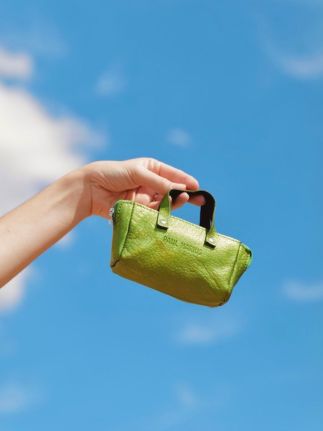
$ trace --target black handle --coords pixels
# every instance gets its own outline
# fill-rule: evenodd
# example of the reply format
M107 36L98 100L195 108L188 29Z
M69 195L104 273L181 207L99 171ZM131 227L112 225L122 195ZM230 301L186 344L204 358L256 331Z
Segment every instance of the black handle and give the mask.
M214 218L215 206L215 200L213 196L208 192L204 190L183 190L173 189L168 192L171 197L173 202L175 202L177 198L180 194L184 192L191 196L202 195L205 199L205 204L202 205L200 211L200 226L204 227L208 230L210 229L213 223Z

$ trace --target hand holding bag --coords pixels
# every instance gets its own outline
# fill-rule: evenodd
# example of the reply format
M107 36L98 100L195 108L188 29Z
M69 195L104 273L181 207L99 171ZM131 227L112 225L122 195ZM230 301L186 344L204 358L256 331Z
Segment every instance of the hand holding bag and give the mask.
M133 281L152 288L181 300L192 303L213 307L224 304L230 298L233 288L252 261L252 251L240 241L216 232L214 223L215 209L215 201L212 195L204 190L181 190L173 189L164 195L158 211L130 200L118 200L113 207L113 231L110 266L114 273ZM200 226L171 215L171 205L183 191L191 195L203 195L206 203L200 207Z

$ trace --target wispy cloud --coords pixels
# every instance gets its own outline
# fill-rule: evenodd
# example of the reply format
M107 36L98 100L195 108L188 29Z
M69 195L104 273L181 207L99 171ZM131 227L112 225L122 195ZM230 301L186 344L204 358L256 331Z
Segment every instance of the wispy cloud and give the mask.
M105 141L105 137L88 124L85 120L69 114L55 114L49 111L47 106L30 92L21 86L8 85L0 81L0 184L6 184L6 187L0 187L0 215L13 208L34 194L42 187L68 172L79 167L86 162L86 146L99 144ZM22 300L27 276L27 272L19 276L0 291L0 310L8 309L12 310ZM21 58L29 59L32 65L32 59L28 53L20 53ZM7 51L6 56L10 59L16 55ZM19 72L23 75L23 66ZM17 65L16 76L18 71Z
M323 51L322 47L323 39L321 30L323 23L323 2L320 0L297 0L289 1L285 0L282 14L281 21L271 18L271 14L262 13L257 15L257 22L260 39L267 54L273 64L279 71L287 76L300 80L309 80L318 79L323 77ZM293 15L293 19L289 18Z
M17 346L15 340L7 334L7 332L5 329L5 325L0 320L0 357L2 357L11 356L15 354L17 350ZM0 302L1 304L1 299Z
M306 56L307 57L289 57L285 56L280 58L280 63L283 70L288 74L297 78L306 79L311 79L316 78L323 77L323 52L315 54Z
M72 246L75 240L75 236L76 236L74 231L71 231L69 232L55 244L55 246L61 249L67 249Z
M184 148L188 147L191 143L192 139L191 140L191 135L185 130L181 128L174 128L168 131L166 138L168 142L176 146L182 147Z
M175 391L177 400L180 405L183 406L187 407L192 408L198 405L200 400L198 396L191 386L186 382L180 382L175 385Z
M185 345L203 345L216 344L239 333L243 327L242 323L235 319L222 316L217 318L209 318L192 321L191 320L183 324L177 332L174 339L180 344Z
M165 408L151 417L147 417L139 424L138 420L138 427L134 427L143 431L154 429L154 431L164 431L176 429L187 422L198 412L200 408L205 408L208 404L206 399L201 400L201 399L193 389L191 385L187 382L179 382L174 384L170 396L171 399L169 405L165 406Z
M103 73L99 78L96 85L96 93L101 96L113 96L120 93L124 91L126 87L126 81L123 73L120 68L113 67Z
M221 410L229 405L232 395L232 388L226 385L217 385L214 389L213 393L203 394L198 392L188 380L174 383L171 389L168 403L160 410L142 419L138 418L131 422L131 429L143 431L153 430L156 431L164 431L181 429L185 429L185 424L190 424L193 420L195 424L198 417L207 415L211 412L214 413ZM130 428L127 426L123 426L117 429L123 431Z
M292 54L282 51L281 49L274 45L272 41L267 41L267 50L273 62L279 70L285 74L294 78L304 80L323 78L323 51L321 50L316 52L301 54Z
M45 106L31 94L22 88L9 87L0 83L0 179L7 186L1 189L0 213L19 203L37 190L39 184L45 184L55 179L59 176L81 165L86 160L80 149L86 144L93 144L98 142L103 138L83 121L71 116L55 116L48 112Z
M31 56L25 53L19 52L11 52L4 48L0 46L0 77L9 78L27 79L31 78L33 70L33 62Z
M316 302L323 301L323 282L321 282L310 284L305 283L297 281L288 281L283 286L283 292L285 296L289 299L293 301L300 302Z
M40 400L40 395L34 388L28 387L16 382L10 382L0 386L0 415L9 414L14 414L23 411L27 409L31 406L38 403Z
M7 312L17 308L18 305L22 303L25 293L25 288L27 283L30 279L32 272L30 266L20 273L9 282L5 286L0 289L0 313Z
M10 25L3 22L0 29L0 40L11 50L15 50L18 48L30 53L34 56L53 57L58 58L65 55L67 53L68 49L66 42L56 27L52 23L47 21L42 16L42 20L36 19L38 20L29 19L28 24L20 27L14 27L11 23Z

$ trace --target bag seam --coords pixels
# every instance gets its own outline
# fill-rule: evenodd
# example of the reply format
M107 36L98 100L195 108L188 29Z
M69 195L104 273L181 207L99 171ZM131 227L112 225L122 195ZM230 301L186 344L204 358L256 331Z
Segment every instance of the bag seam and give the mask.
M134 203L135 202L131 201L128 203L132 204L132 208L128 223L127 230L125 237L120 253L119 258L116 260L112 266L112 267L114 266L121 260L122 256L125 246L127 240L130 227L130 225L134 209ZM120 205L117 211L117 218L119 213L121 205L126 202L122 201L124 202L120 202Z
M145 209L146 210L156 213L158 213L158 211L148 207L147 206L133 201L121 200L120 201L120 205L127 204L125 205L133 204L141 207ZM178 217L171 215L170 217L195 227L201 230L201 229L205 231L205 227L203 227L199 225ZM216 235L226 238L238 243L241 243L241 241L226 235L216 232Z
M248 253L249 251L249 255L247 260L245 264L245 270L247 270L251 263L252 259L252 252L250 248L248 246L247 249Z
M235 259L232 269L229 279L229 288L231 288L231 283L234 272L237 264L238 258L240 252L241 246L242 243L240 242L237 253Z

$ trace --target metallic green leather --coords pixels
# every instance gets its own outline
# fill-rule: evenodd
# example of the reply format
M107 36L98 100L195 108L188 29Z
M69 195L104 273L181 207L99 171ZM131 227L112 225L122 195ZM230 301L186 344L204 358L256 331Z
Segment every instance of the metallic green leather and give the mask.
M110 267L115 274L149 287L187 302L213 307L221 305L228 301L235 285L252 261L252 251L244 244L238 240L216 232L214 221L215 215L215 201L212 195L204 190L184 190L191 195L202 194L205 198L206 203L200 207L200 226L171 215L171 209L172 203L183 190L171 189L163 198L159 207L158 211L130 200L118 200L113 206L113 233L111 250Z

